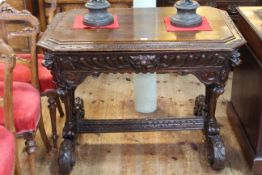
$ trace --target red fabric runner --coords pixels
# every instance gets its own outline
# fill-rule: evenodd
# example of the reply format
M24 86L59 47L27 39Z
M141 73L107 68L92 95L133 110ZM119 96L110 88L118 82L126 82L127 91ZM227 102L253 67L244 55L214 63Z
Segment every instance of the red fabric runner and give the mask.
M88 26L84 24L83 23L83 16L75 16L73 27L75 29L90 29L103 28L112 29L119 28L118 19L117 15L114 15L114 23L106 26L98 26L96 27L92 26Z
M181 27L173 26L170 21L170 17L165 17L164 20L166 27L166 28L168 32L183 31L212 31L212 29L209 24L206 18L206 17L203 16L202 19L202 24L200 26L194 27Z

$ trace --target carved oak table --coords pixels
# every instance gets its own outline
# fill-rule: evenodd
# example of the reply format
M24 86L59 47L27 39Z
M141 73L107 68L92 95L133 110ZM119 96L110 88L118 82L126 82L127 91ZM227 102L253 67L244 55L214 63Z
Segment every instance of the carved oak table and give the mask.
M64 101L67 117L63 133L64 140L61 144L59 154L59 166L61 174L70 174L75 162L74 148L76 134L85 133L116 132L150 131L171 130L193 130L200 129L204 131L209 150L209 160L213 168L217 170L224 168L225 156L225 148L220 133L219 127L215 118L215 114L217 98L224 92L225 83L232 68L240 63L239 53L236 49L245 43L245 41L226 12L210 7L200 7L197 12L207 18L213 30L212 31L190 32L167 32L163 20L165 16L170 16L176 13L175 8L169 8L141 9L111 9L111 13L118 15L120 28L116 29L73 29L72 26L76 15L83 15L88 11L84 10L75 10L59 14L54 19L41 39L38 43L44 50L45 55L43 64L51 71L58 89L58 92ZM133 73L131 72L140 73L152 72L165 73L176 72L182 75L189 74L195 75L206 87L206 96L201 95L196 98L194 112L194 116L186 118L168 118L160 117L157 119L90 120L84 119L84 112L83 103L80 98L75 98L74 92L78 85L88 76L101 73Z

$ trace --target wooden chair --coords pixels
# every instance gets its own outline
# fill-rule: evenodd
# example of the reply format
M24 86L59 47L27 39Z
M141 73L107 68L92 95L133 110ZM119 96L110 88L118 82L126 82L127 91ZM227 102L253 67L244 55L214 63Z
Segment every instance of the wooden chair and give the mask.
M0 165L1 163L0 170L0 174L7 175L11 175L13 174L15 159L15 146L16 144L14 135L16 134L16 130L14 124L13 108L12 83L12 72L15 62L15 56L13 53L12 49L9 47L0 39L0 63L5 64L4 81L5 82L1 82L2 86L4 84L4 88L3 86L0 87L1 92L0 93L1 94L0 99L0 107L4 113L4 116L1 115L0 117L4 123L4 126L0 124Z
M85 8L84 5L87 1L88 0L38 0L39 10L39 14L41 26L41 30L43 31L45 30L48 23L53 19L54 15L60 12L61 12L72 9L81 8ZM128 8L132 7L132 4L133 0L108 0L113 8Z
M56 92L53 82L51 73L41 64L44 55L39 54L37 55L36 47L36 43L39 32L39 23L38 19L34 17L31 13L25 10L19 11L15 9L5 2L0 5L0 25L2 33L3 39L6 43L10 40L15 37L24 37L28 38L30 44L29 46L30 54L18 54L17 56L20 63L15 67L13 75L14 81L25 82L31 83L36 88L40 90L42 96L47 96L48 98L50 115L51 119L52 129L52 138L54 143L54 147L57 148L57 142L56 119L56 109L58 108L61 117L64 115L59 98ZM22 31L8 32L8 24L11 22L21 22L26 26ZM47 138L42 121L42 117L40 117L40 123L39 127L42 138L48 151L50 149L50 145ZM0 80L3 79L3 65L0 65Z
M7 143L0 142L0 150L1 146L5 147L4 153L8 153L0 157L1 166L0 167L0 174L7 175L12 172L13 166L15 145L15 139L11 137L15 135L24 137L26 141L25 143L29 161L30 167L30 174L35 175L35 149L34 132L36 131L38 124L41 124L40 111L40 95L38 90L28 83L20 82L13 82L13 69L16 63L16 56L14 52L11 47L6 44L1 38L0 41L0 62L5 65L4 76L4 82L0 80L0 95L1 99L0 108L0 140L4 138L9 142L5 142ZM21 173L20 168L18 151L16 151L15 162L15 174L20 175ZM9 134L3 127L4 126L10 130ZM8 149L11 149L11 152L7 152ZM1 149L1 156L3 153Z
M14 135L16 132L14 124L14 120L12 106L13 108L12 97L12 84L10 80L11 77L10 74L14 66L14 55L12 58L12 50L6 46L3 42L3 40L0 40L0 62L4 64L6 68L5 73L4 87L3 96L0 97L0 108L4 109L5 116L0 117L4 119L4 123L5 127L2 125L0 125L0 163L1 164L0 169L0 174L11 175L13 174L15 159L15 139Z

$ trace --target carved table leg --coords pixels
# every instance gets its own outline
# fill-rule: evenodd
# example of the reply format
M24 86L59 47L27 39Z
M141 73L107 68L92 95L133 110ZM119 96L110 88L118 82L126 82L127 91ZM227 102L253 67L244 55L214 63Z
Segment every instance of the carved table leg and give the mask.
M59 95L63 97L62 99L63 99L65 106L66 116L66 120L65 125L63 131L63 135L64 141L61 143L59 151L59 156L58 160L59 168L59 172L64 175L70 174L72 170L75 163L75 123L76 117L74 113L74 94L75 88L70 88L72 89L59 89L58 91Z
M204 111L206 106L205 101L205 97L204 95L201 95L197 96L195 100L194 113L195 116L202 116L202 115Z
M194 113L195 116L202 116L206 117L208 109L208 105L210 97L210 89L208 85L206 85L206 93L205 95L201 95L197 96L195 100Z
M85 115L84 106L83 100L81 98L77 97L74 102L75 104L74 103L75 107L74 109L75 111L76 119L84 118Z
M208 145L209 153L208 158L211 165L213 169L218 170L224 169L226 156L224 144L220 135L220 129L216 120L215 115L216 105L218 96L224 92L224 88L219 86L213 85L211 85L206 87L209 89L206 92L208 93L206 98L208 107L207 115L205 119L205 126L204 130L206 137L206 138Z

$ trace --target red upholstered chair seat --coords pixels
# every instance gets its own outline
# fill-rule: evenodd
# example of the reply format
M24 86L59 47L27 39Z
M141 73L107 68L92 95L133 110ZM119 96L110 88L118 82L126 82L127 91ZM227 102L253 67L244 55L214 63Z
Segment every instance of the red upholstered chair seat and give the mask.
M39 53L38 58L38 70L39 78L40 92L43 92L48 89L54 89L54 85L53 81L52 76L49 70L42 66L43 55ZM19 64L18 63L13 71L13 81L26 82L30 83L31 81L31 70L27 66ZM4 65L2 64L0 64L0 81L3 81L4 77ZM26 59L31 59L31 54L17 54L17 58L18 57Z
M7 130L7 129L0 125L0 175L12 175L14 167L15 157L15 140L14 135Z
M14 117L14 121L16 129L16 130L18 134L30 131L35 131L37 127L38 122L40 118L40 96L39 91L30 85L30 84L22 82L13 82L13 99ZM3 108L0 108L0 124L4 126L4 113ZM3 95L4 82L0 82L0 96L4 96Z

